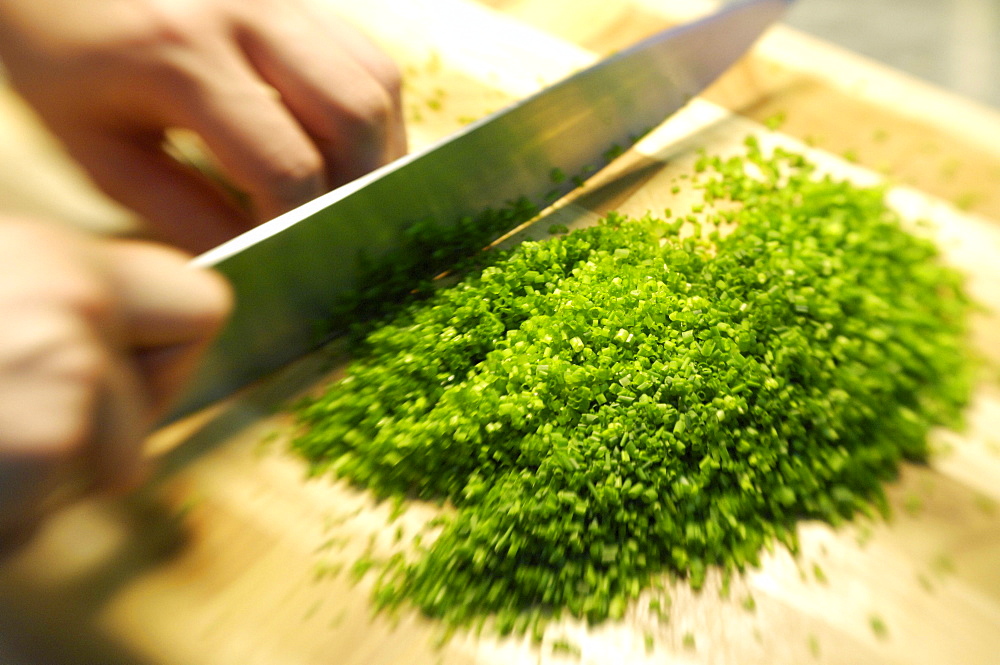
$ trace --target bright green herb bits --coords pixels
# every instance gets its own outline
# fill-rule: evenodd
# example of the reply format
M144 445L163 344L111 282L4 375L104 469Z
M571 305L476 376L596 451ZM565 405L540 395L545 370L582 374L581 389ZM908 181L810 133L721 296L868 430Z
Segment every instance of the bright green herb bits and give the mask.
M766 156L752 139L745 155L725 159L703 156L694 182L705 194L700 220L608 217L595 226L495 254L485 268L400 309L363 339L346 378L297 410L299 428L292 446L320 472L343 477L384 497L415 497L452 504L440 535L414 555L393 558L381 571L374 596L381 606L412 605L452 626L472 626L489 616L499 632L539 632L544 619L566 613L595 622L626 617L636 598L666 573L700 587L710 566L737 571L756 564L763 548L777 541L795 548L795 524L811 517L835 523L885 508L882 483L894 476L901 461L926 459L928 428L956 423L969 394L970 370L965 344L967 302L958 273L940 264L934 243L906 232L878 189L862 188L816 173L803 157L780 149Z

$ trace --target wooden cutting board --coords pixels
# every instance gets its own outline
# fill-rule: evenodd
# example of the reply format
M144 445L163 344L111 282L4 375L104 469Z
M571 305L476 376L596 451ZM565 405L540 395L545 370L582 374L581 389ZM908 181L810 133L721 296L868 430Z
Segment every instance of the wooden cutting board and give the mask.
M736 148L748 133L804 151L834 173L868 182L879 169L900 183L892 199L909 216L934 220L949 260L967 271L974 296L989 308L976 321L976 343L986 359L986 375L969 413L969 430L935 437L941 451L929 467L908 466L889 490L895 517L834 530L822 524L802 524L802 550L797 559L779 548L722 597L715 577L700 595L676 584L669 622L655 619L637 607L623 621L586 629L570 621L553 629L540 647L518 639L458 637L439 648L440 625L409 613L393 621L371 614L367 578L355 584L345 569L364 548L389 543L398 527L413 530L436 509L416 504L388 528L389 506L374 504L369 496L324 479L306 481L304 466L282 448L288 417L274 411L287 397L317 384L339 367L336 349L310 356L226 403L150 437L150 450L163 456L159 474L145 490L123 500L88 500L60 512L29 548L0 566L0 637L34 654L29 662L147 665L458 663L958 663L982 665L1000 662L1000 328L1000 121L997 114L785 29L777 29L755 51L681 115L648 136L573 204L558 213L560 221L580 225L611 209L638 214L675 205L674 176L689 170L697 148L719 153ZM367 0L330 0L385 45L404 66L411 141L417 148L643 35L705 9L701 4L664 0ZM49 213L76 224L115 230L130 226L128 214L97 195L12 94L0 96L0 156L24 168L1 174L0 191L5 209ZM580 647L578 657L553 652L552 642L564 636ZM765 130L759 121L782 113L781 134Z

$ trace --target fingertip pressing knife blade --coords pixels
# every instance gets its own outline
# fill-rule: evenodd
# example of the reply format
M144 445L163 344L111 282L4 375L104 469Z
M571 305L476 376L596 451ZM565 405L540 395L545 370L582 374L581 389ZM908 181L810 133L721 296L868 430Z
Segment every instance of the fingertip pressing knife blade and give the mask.
M792 0L751 0L727 7L703 19L661 32L466 128L443 141L405 157L264 224L196 258L193 264L218 270L232 283L236 304L228 324L206 354L199 371L166 423L175 420L231 393L312 350L338 332L325 326L371 278L371 262L405 255L409 229L420 220L433 219L444 225L475 218L484 210L500 209L516 200L527 200L540 207L574 188L571 179L554 184L552 173L583 174L604 166L617 148L627 146L687 103L739 59L768 27L779 19Z

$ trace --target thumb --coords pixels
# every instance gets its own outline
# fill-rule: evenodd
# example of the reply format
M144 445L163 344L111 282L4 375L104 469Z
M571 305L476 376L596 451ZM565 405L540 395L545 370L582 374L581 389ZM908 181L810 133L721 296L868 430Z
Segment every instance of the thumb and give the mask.
M193 372L203 352L222 326L232 306L232 295L228 285L218 273L191 265L186 254L168 247L136 241L119 241L108 246L107 266L119 297L119 316L123 335L122 344L130 354L150 399L151 416L155 418L162 414Z

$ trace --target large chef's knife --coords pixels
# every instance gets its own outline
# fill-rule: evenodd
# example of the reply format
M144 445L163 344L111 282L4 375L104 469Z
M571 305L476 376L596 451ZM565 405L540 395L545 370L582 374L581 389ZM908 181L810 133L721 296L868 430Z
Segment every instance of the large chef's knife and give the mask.
M260 226L194 259L197 265L213 267L230 279L237 301L229 323L208 353L198 374L169 420L196 410L305 354L340 331L329 325L353 303L379 279L379 263L393 265L401 260L418 265L424 260L413 230L433 220L444 228L470 229L470 225L523 222L517 215L483 213L509 208L515 200L521 208L540 207L567 193L580 178L560 178L552 174L583 175L604 166L614 155L688 102L740 58L766 28L780 17L791 0L750 0L729 7L696 22L669 29L612 56L508 108L471 125L442 142L401 159Z

